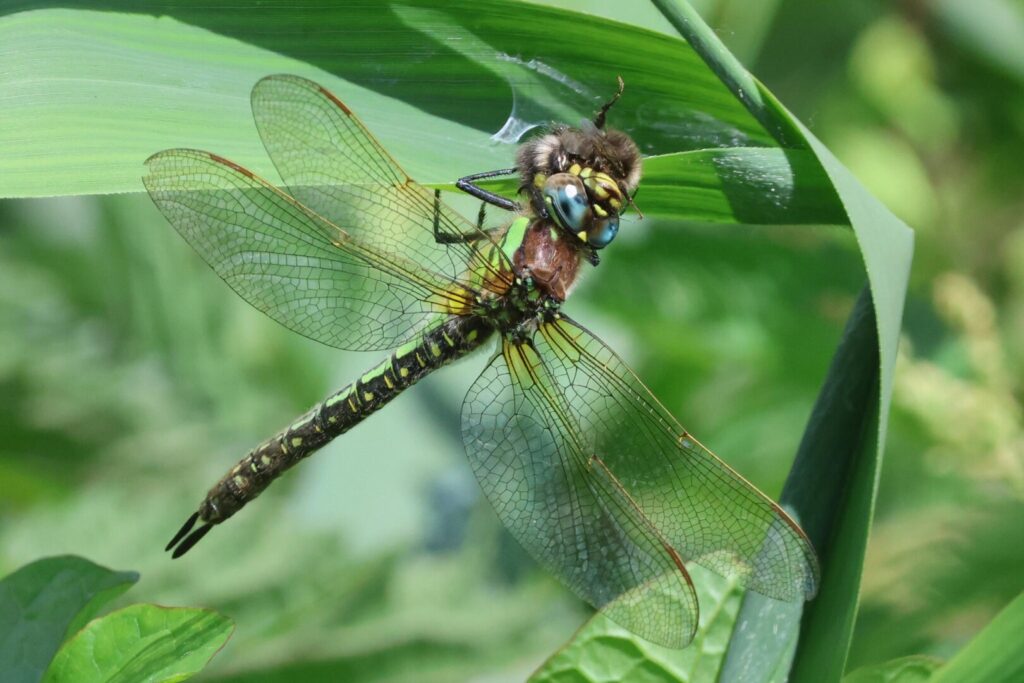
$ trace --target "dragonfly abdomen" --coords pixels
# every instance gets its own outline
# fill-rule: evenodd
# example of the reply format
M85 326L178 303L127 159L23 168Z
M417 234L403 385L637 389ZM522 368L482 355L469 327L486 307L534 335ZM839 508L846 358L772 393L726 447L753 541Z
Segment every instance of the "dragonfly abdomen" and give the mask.
M473 316L451 316L428 328L415 339L402 346L389 357L355 381L312 408L279 433L256 447L243 458L211 489L195 514L188 520L169 545L168 550L181 542L174 552L175 557L182 555L205 535L212 526L225 521L257 496L286 471L381 408L402 392L431 372L475 350L489 338L494 329L484 319ZM197 521L203 526L189 534Z

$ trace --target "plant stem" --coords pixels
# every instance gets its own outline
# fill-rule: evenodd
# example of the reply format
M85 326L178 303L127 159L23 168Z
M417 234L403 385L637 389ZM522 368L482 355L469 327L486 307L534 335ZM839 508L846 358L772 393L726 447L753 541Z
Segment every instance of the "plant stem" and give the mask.
M653 4L676 30L691 46L709 67L774 139L784 148L803 148L807 146L802 136L778 104L763 87L761 83L749 73L689 4L684 0L652 0Z

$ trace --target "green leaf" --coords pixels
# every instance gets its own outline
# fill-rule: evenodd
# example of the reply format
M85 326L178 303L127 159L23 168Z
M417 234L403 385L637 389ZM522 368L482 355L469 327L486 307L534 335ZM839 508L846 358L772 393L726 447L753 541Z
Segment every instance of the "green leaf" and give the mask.
M843 672L857 610L863 562L878 489L900 329L914 242L910 230L867 192L815 137L805 130L805 135L831 178L849 217L865 261L870 291L866 292L851 316L846 335L814 411L795 467L791 497L785 491L782 501L791 503L808 526L822 563L823 579L818 598L809 605L802 624L801 637L791 681L839 680Z
M203 669L208 662L225 644L234 627L229 619L210 610L190 608L171 608L145 604L137 604L109 614L90 623L59 650L43 680L47 683L96 683L114 681L154 683L185 680Z
M697 637L685 650L675 650L648 643L598 613L576 634L570 643L550 657L530 679L530 683L590 683L594 681L622 681L659 683L669 681L692 683L719 680L725 652L733 631L743 591L735 583L692 565L690 569L697 591L701 611Z
M843 679L843 683L924 683L929 680L933 672L942 665L942 661L932 657L916 655L897 659L879 664L862 667L847 675Z
M857 238L868 274L868 287L852 313L843 340L816 405L781 500L795 512L818 551L822 567L822 582L817 599L810 603L802 621L800 638L790 681L837 681L843 673L856 613L863 559L877 492L903 308L912 255L913 237L909 229L866 191L819 140L790 113L730 55L715 35L686 3L655 0L655 4L780 144L809 147L830 179ZM780 638L774 652L761 648L755 652L740 642L728 655L743 664L742 671L772 671L788 645ZM753 614L744 606L740 614L741 623ZM766 666L754 666L760 659Z
M1024 680L1024 650L1021 646L1021 636L1024 632L1024 592L1001 612L951 660L930 679L930 683L1015 683Z
M0 197L140 191L143 159L163 148L185 146L209 149L275 178L249 113L248 92L260 77L280 71L308 76L330 88L355 111L418 181L447 182L465 173L508 166L512 147L494 144L491 135L551 121L576 121L591 114L614 91L616 74L624 77L629 95L615 107L613 124L634 133L648 154L714 147L771 145L773 140L684 42L667 36L591 16L507 0L435 2L416 0L391 3L340 3L324 0L303 3L301 12L282 4L243 14L228 0L186 0L173 4L124 0L76 4L77 9L51 9L53 2L25 0L7 4L0 20L0 42L5 48L5 65L0 75Z
M47 666L63 640L96 614L100 607L117 597L138 580L138 574L131 572L116 572L94 564L82 558L71 556L60 556L40 560L25 566L0 581L0 679L7 683L33 682L40 680Z

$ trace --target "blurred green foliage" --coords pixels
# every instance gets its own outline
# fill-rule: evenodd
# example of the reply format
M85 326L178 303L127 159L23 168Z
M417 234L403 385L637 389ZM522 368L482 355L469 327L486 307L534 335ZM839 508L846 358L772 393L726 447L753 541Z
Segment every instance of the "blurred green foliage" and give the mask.
M521 680L579 625L585 610L526 558L501 529L465 466L458 437L458 405L480 362L468 360L424 384L287 477L227 528L215 530L206 552L171 564L161 548L208 486L249 447L375 359L333 352L290 333L248 308L195 257L142 195L0 202L0 512L0 575L45 554L79 553L104 564L140 569L147 601L215 606L239 624L231 644L209 667L206 680L447 681L487 675L489 680ZM957 4L712 0L695 3L736 53L892 210L917 230L917 247L875 524L849 669L910 655L951 656L1023 588L1024 544L1017 542L1024 517L1024 431L1021 413L1024 324L1024 69L1019 55L1021 2L988 0L967 16ZM729 228L647 222L623 233L571 304L573 313L620 351L687 427L770 495L777 496L847 315L864 278L851 236L832 231ZM997 50L984 38L1010 30Z

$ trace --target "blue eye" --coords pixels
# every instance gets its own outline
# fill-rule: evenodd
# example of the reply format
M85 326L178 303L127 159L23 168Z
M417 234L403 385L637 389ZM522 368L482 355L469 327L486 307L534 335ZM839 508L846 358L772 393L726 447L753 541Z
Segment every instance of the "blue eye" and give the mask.
M551 216L560 227L574 235L587 229L590 225L592 218L592 212L586 191L580 179L570 174L563 173L551 176L545 184L543 191L544 200Z
M618 216L610 216L610 217L596 221L594 227L588 232L587 241L590 246L596 249L600 249L605 247L616 237L619 227L619 220Z

